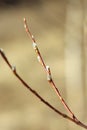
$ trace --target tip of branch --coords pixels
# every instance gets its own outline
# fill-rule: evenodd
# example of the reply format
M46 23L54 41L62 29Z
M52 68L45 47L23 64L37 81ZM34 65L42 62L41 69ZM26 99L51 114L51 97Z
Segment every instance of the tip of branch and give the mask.
M4 50L1 48L0 47L0 52L2 56L5 56Z
M24 16L23 21L26 22L26 18Z
M2 48L0 48L0 52L4 52Z

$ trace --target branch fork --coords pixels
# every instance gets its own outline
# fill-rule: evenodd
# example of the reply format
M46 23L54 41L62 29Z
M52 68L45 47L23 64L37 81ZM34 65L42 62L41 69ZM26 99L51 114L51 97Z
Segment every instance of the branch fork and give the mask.
M43 59L39 49L37 45L36 41L34 37L29 29L29 27L28 27L26 19L24 17L24 27L28 35L28 37L30 37L32 41L33 49L35 50L37 57L39 63L41 64L45 71L47 76L47 81L48 81L50 85L53 89L55 92L57 96L60 100L62 104L67 111L70 115L69 117L67 114L66 114L62 112L61 112L57 109L44 99L36 92L38 91L33 90L21 77L17 72L16 67L10 64L10 63L4 52L2 48L0 49L0 53L3 59L7 64L12 71L16 77L23 85L25 87L33 94L42 102L51 109L58 114L64 118L65 118L84 128L87 129L87 125L86 125L77 119L77 118L71 110L61 95L52 78L50 67L47 65L45 63Z

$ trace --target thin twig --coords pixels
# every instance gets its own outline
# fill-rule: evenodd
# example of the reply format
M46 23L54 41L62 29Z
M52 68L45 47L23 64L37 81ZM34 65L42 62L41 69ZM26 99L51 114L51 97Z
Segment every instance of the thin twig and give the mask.
M51 109L62 117L69 120L82 127L86 129L87 129L87 125L84 124L78 120L73 119L67 115L61 112L57 109L44 99L36 92L38 91L36 91L29 86L21 77L17 72L16 67L11 65L3 50L4 49L0 49L0 53L3 59L7 64L12 71L16 77L23 85L25 87L34 95L39 99L40 99L41 103L42 102Z
M73 121L78 122L81 124L84 124L80 122L71 110L65 101L62 97L59 90L58 89L55 84L52 78L51 71L50 72L50 68L51 67L47 66L46 65L39 50L35 39L30 30L27 23L26 18L24 18L24 26L26 31L28 35L28 37L30 37L33 43L33 47L37 55L38 60L41 64L46 72L47 76L47 79L50 84L54 90L61 101L66 110L69 112Z
M33 47L37 55L37 57L39 60L39 61L43 67L46 72L47 76L47 79L50 84L54 90L61 101L66 110L71 114L72 118L74 118L76 121L77 119L74 114L70 109L65 101L61 95L60 92L56 86L52 78L51 71L50 72L50 68L48 65L47 67L41 55L40 50L39 50L37 45L36 42L36 41L29 28L27 22L25 18L24 19L24 26L26 31L28 35L31 39L33 43Z

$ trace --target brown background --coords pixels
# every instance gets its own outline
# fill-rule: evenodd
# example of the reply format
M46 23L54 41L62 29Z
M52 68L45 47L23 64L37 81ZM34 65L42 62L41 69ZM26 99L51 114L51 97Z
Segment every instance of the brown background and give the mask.
M35 37L39 48L46 64L50 66L52 73L53 78L55 82L61 93L72 110L80 120L87 124L87 114L86 110L87 106L87 44L86 40L87 30L87 1L85 0L27 0L23 1L19 0L15 0L15 2L11 0L2 0L0 3L0 48L3 48L12 65L16 65L17 71L23 78L31 87L39 92L39 94L47 100L57 108L63 112L67 113L61 104L61 103L47 82L45 72L37 61L35 53L32 47L32 43L30 39L26 35L23 23L23 17L26 17L31 30ZM0 129L3 130L56 130L60 129L65 130L83 130L80 127L62 118L47 107L43 104L34 96L26 89L23 86L14 76L0 56Z

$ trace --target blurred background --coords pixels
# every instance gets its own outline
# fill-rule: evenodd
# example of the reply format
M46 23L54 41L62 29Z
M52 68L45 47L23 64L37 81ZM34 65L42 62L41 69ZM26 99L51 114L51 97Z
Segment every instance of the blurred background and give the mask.
M61 111L67 113L55 93L46 80L46 75L42 67L38 62L34 51L32 48L32 44L31 40L27 36L24 27L23 22L23 18L26 17L29 26L36 40L44 60L46 64L50 66L53 78L55 83L66 101L68 105L74 113L78 118L80 120L87 124L87 63L87 4L87 0L0 0L0 48L4 48L3 49L12 65L16 65L17 71L26 82L34 89L44 98ZM61 129L64 130L80 130L84 129L78 126L67 120L62 118L43 104L23 86L13 74L4 61L0 56L0 129L3 130L55 130Z

